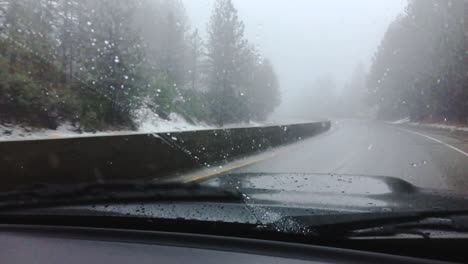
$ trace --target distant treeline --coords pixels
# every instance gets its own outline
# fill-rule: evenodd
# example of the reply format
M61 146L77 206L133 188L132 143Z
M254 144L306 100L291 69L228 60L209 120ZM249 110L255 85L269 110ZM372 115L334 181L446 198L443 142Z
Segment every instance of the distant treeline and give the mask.
M64 121L72 122L81 129L91 131L109 129L121 129L136 128L136 113L143 107L148 108L162 118L168 118L170 113L179 113L189 120L200 121L221 126L227 123L248 122L252 120L264 120L279 103L278 81L271 62L260 55L244 36L244 27L231 0L217 0L207 29L207 39L203 40L198 30L190 27L182 2L175 0L0 0L0 122L21 123L34 126L54 128Z
M374 58L367 82L370 103L379 107L378 116L383 119L394 119L410 116L413 121L437 121L441 120L466 123L468 119L468 0L409 0L406 11L391 24Z

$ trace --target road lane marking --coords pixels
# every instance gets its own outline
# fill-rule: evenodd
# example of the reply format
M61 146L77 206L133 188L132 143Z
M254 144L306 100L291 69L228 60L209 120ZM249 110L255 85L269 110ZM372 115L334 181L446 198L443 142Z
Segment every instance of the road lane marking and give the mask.
M217 176L228 172L246 167L252 165L268 160L283 154L289 153L303 146L299 143L298 146L292 146L290 147L292 148L281 151L279 151L265 157L242 164L220 171L210 174L198 177L184 181L186 183L188 183L203 180Z
M257 160L243 164L226 169L221 171L206 175L198 177L185 181L185 183L188 183L202 180L217 176L228 172L231 171L239 169L255 164L264 160L268 159L269 158L264 158L266 159Z
M426 138L444 145L464 155L468 157L468 153L460 149L453 146L442 141L429 136L421 133L406 129L399 129L404 131L418 135Z
M249 162L229 168L224 170L212 173L207 175L196 177L195 178L183 181L184 183L188 183L203 180L217 176L235 170L250 166L276 157L285 154L290 153L302 147L304 147L303 143L308 140L315 139L320 136L336 131L336 129L333 125L330 129L318 135L296 142L289 146L284 146L286 149L279 150L272 154L262 158Z

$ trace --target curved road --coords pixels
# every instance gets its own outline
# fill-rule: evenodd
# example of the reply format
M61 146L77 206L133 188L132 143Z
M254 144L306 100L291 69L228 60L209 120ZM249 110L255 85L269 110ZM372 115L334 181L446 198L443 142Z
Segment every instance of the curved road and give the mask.
M224 166L229 173L244 172L299 173L312 173L393 176L403 179L419 187L456 190L464 193L468 192L468 148L467 141L461 138L452 137L448 132L436 132L420 131L375 121L343 120L333 124L331 130L318 136L304 140L289 146L275 155L244 166L238 166L234 169ZM208 177L198 177L203 179Z

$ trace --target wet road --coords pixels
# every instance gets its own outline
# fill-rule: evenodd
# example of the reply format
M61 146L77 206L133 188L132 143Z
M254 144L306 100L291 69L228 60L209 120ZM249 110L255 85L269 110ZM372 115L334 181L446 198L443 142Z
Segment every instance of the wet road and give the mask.
M323 134L300 142L295 144L279 154L248 166L230 171L230 173L243 172L282 173L309 173L393 176L407 181L419 187L456 190L464 193L468 192L468 167L467 142L459 138L450 137L448 132L436 134L432 132L415 130L374 121L342 120L334 123L331 130Z

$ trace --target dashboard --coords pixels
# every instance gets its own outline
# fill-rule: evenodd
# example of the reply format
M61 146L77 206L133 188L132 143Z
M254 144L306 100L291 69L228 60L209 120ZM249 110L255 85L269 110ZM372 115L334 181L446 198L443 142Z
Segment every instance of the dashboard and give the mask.
M250 239L181 233L114 229L73 227L21 225L5 225L0 225L0 263L84 263L88 264L101 263L119 264L124 263L140 264L153 263L195 263L212 264L279 263L399 263L441 263L422 259L328 247Z

